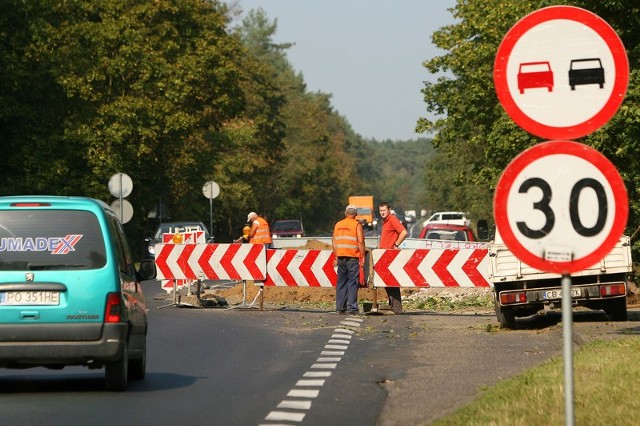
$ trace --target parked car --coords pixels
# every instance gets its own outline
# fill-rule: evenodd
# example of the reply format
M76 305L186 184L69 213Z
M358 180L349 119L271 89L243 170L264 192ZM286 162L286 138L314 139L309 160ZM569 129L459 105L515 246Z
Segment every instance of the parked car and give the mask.
M470 226L470 220L466 218L466 212L448 211L444 211L442 212L437 212L430 216L423 224L423 227L430 223L439 223L454 224L466 226Z
M132 256L120 222L109 206L103 202L82 197L36 196L0 197L0 367L21 369L39 366L54 369L72 365L86 366L91 369L104 368L106 390L125 391L129 379L144 379L146 367L147 310L139 281L155 278L154 261L142 261L139 270L135 269Z
M478 241L471 227L466 225L462 225L442 223L428 223L421 231L419 238L424 239L456 241Z
M285 220L276 220L270 227L272 238L291 237L301 238L305 235L302 223L298 220L292 219Z
M160 224L156 230L153 237L148 237L144 239L147 247L147 252L144 257L147 258L155 258L155 245L163 242L163 235L168 234L187 233L200 231L204 233L204 241L207 243L212 243L216 240L210 235L208 230L202 222L194 221L182 221L180 222L168 222Z

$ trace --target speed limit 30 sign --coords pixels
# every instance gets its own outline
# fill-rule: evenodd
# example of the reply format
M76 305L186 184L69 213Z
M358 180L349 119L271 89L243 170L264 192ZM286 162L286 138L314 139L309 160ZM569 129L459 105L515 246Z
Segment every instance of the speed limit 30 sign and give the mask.
M628 216L628 201L626 189L623 181L614 165L596 150L580 143L560 140L541 143L521 153L505 169L497 185L494 197L494 216L496 225L505 244L519 259L530 266L543 271L564 274L568 274L585 269L599 262L615 245L624 231Z

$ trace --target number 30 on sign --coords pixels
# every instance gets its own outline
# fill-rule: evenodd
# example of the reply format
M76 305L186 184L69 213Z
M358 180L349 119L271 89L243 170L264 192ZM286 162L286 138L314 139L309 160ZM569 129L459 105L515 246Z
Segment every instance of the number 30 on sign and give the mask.
M519 259L530 266L544 271L567 274L587 268L599 262L616 244L625 228L628 215L628 199L624 183L614 165L599 152L585 145L570 141L552 141L539 144L523 152L510 163L504 171L497 185L494 197L494 216L497 227L505 244Z

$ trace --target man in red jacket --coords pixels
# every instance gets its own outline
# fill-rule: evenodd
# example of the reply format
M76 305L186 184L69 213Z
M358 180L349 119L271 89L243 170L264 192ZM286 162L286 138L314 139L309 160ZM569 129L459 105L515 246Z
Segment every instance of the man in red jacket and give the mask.
M391 205L387 202L383 202L379 204L379 213L383 221L380 237L379 249L398 249L400 245L407 236L407 231L400 221L395 215L391 214ZM399 287L385 287L389 300L391 312L395 314L402 314L402 309L401 291Z

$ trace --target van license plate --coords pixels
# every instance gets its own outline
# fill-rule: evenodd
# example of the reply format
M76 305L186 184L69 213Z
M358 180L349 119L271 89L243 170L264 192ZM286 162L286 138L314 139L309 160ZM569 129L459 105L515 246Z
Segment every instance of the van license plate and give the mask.
M59 291L8 291L0 293L0 305L24 305L28 306L39 305L59 305Z
M550 290L544 292L544 298L545 300L556 299L561 299L562 297L562 290ZM580 288L572 288L571 291L571 297L573 298L582 296Z

